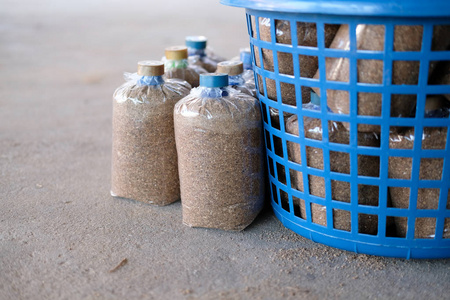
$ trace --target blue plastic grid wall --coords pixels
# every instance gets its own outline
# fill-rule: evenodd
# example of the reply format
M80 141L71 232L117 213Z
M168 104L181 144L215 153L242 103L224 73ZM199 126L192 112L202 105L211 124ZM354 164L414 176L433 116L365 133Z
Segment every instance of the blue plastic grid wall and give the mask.
M408 258L439 258L450 257L450 238L443 238L445 221L450 222L450 165L450 118L424 118L426 96L450 94L450 85L428 85L428 67L431 61L450 61L450 51L431 51L433 25L450 25L450 18L397 18L341 16L272 12L247 9L247 23L258 95L261 102L265 133L272 205L276 215L284 225L299 234L317 242L359 253ZM422 25L423 30L421 51L397 52L393 50L395 25ZM384 25L385 31L384 51L358 50L356 44L356 27L360 24ZM420 61L418 85L392 85L392 63L398 61ZM325 48L324 37L324 24L349 24L350 46L349 50ZM380 85L357 82L357 63L358 59L370 59L383 60L383 81ZM417 96L415 117L408 118L390 117L391 94L413 94ZM326 81L325 57L343 57L349 59L350 67L348 82ZM363 116L357 114L357 96L359 92L381 93L382 97L382 107L381 116ZM389 137L390 127L414 127L414 149L389 149ZM422 135L424 127L436 127L447 128L446 148L439 150L422 150ZM350 111L349 115L333 113L327 110L327 89L349 91ZM372 124L381 126L380 148L358 146L357 124ZM388 178L389 157L412 157L411 180ZM419 180L420 162L422 158L439 158L443 160L443 172L440 180ZM317 30L317 47L307 47L297 46L297 22L315 23ZM347 122L350 126L350 140L348 145L329 142L328 121ZM418 188L440 188L439 209L417 209ZM357 155L379 156L380 165L379 177L358 176ZM302 109L301 86L321 88L321 111ZM388 207L388 187L410 187L410 202L408 208ZM379 186L379 206L358 205L358 184ZM317 56L319 65L319 79L300 77L299 55ZM350 174L331 172L329 150L350 153ZM415 238L414 233L416 218L436 218L435 236L427 239ZM351 186L351 203L332 200L330 180L348 181ZM387 236L387 217L408 217L406 237ZM322 123L322 142L304 137L303 117L320 119ZM358 214L366 214L376 216L378 220L378 230L376 235L358 233ZM351 211L351 232L333 228L333 208ZM276 43L275 20L286 20L290 23L292 45ZM309 194L308 174L325 178L325 199ZM323 149L323 169L312 168L307 165L306 146ZM292 53L294 76L278 73L278 52ZM296 107L282 102L280 81L295 85ZM326 206L326 226L313 223L311 217L311 202ZM285 127L284 112L298 115L299 136L286 133ZM271 41L261 41L258 18L270 18ZM299 144L302 164L288 160L287 141ZM292 188L290 170L296 170L303 174L303 191ZM306 218L301 218L295 214L293 196L305 202ZM271 50L273 57L273 71L264 69L263 49ZM276 82L277 100L268 99L266 77ZM273 127L270 115L270 107L278 111L280 129ZM282 141L282 157L275 153L274 136ZM285 183L280 182L278 172L284 168ZM288 195L288 207L283 207L282 194ZM255 54L260 59L255 63Z

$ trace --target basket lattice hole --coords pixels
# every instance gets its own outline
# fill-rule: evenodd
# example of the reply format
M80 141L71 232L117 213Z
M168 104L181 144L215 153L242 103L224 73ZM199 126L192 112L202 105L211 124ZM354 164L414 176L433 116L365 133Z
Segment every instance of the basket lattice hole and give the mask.
M407 209L409 208L410 190L410 188L404 187L389 187L389 192L391 199L391 206L396 208Z
M270 18L263 17L259 17L258 22L259 20L259 26L260 40L268 42L271 42L271 34L270 29L271 25Z
M295 115L288 118L285 118L285 130L287 134L290 134L294 136L299 136L299 126L298 117Z
M357 50L384 51L385 29L385 25L373 25L359 24L356 28Z
M321 120L316 118L304 117L303 116L304 131L305 137L311 139L318 140L322 140L322 127Z
M423 218L416 218L415 221L415 231L414 238L419 239L434 239L435 237L436 225L436 218L431 218L425 217Z
M393 117L406 118L411 117L411 118L415 117L416 111L417 96L414 94L391 94L391 101L390 116Z
M278 71L280 74L293 75L294 75L293 61L293 57L291 53L285 52L281 52L277 51L278 63Z
M318 197L325 198L325 182L323 177L312 175L308 175L308 179L309 183L310 194Z
M448 191L447 202L446 209L450 210L450 188Z
M280 189L281 206L285 211L290 212L289 199L289 198L288 194L284 191Z
M381 127L380 125L358 124L358 130L364 129L364 131L362 132L358 132L357 141L357 145L366 147L379 148L380 146L380 137Z
M423 26L419 25L396 25L394 28L394 43L393 47L394 51L421 51L423 30Z
M394 217L388 216L386 218L386 237L398 237L397 233L396 232L395 221Z
M265 96L264 87L263 79L262 79L261 75L257 74L257 83L259 92L261 96Z
M327 96L327 103L330 108L334 113L345 114L349 114L350 109L349 104L350 103L349 98L349 92L344 90L338 90L328 89L326 90Z
M292 44L291 37L291 29L290 22L287 20L279 20L275 19L275 28L276 38L275 43L286 44L290 45Z
M326 226L327 226L326 211L326 207L322 205L314 203L311 203L311 212L312 222L319 225Z
M281 97L282 103L288 105L292 106L296 106L296 96L295 85L293 84L288 83L284 82L280 82L280 87Z
M272 183L271 185L272 187L272 198L275 203L279 204L277 193L277 189L276 185Z
M251 35L253 38L257 38L257 33L256 20L255 22L256 17L254 15L250 15L251 31L250 30Z
M270 134L267 130L265 130L265 134L266 136L265 140L266 144L266 148L270 151L272 151L271 143Z
M273 159L270 157L268 157L268 166L269 174L273 177L275 178L275 174L273 164Z
M346 210L337 209L333 209L333 228L345 231L351 231L351 212Z
M357 94L358 100L357 105L357 109L358 115L371 116L381 116L382 106L382 95L383 94L379 93L360 92Z
M447 127L424 127L423 131L422 140L422 149L429 149L444 150L446 146L447 138Z
M394 179L411 179L412 162L412 158L408 157L400 157L390 156L389 158L389 162L388 177Z
M450 60L443 60L441 61L430 61L429 66L429 71L428 84L431 85L449 85L450 83ZM446 95L447 100L449 100L450 102L450 98Z
M302 219L306 220L306 216L305 201L294 196L292 196L293 200L293 205L294 215Z
M286 185L286 178L285 167L277 162L276 165L277 169L278 181L283 184Z
M446 50L447 40L450 35L450 25L435 25L433 28L433 32L432 45L431 50L434 51L441 51Z
M274 63L273 54L272 50L263 48L261 48L263 63L263 69L268 70L266 71L274 72Z
M267 98L276 102L277 100L277 96L276 81L270 78L265 78L266 87L267 91Z
M316 73L318 69L318 58L317 56L305 55L299 55L300 75L302 77L309 78L313 78ZM319 73L317 73L316 79L319 79Z
M391 149L413 149L414 143L414 127L395 126L391 126L390 129L389 145Z
M402 238L406 238L406 236L408 228L408 218L406 217L393 217L394 221L396 237Z
M450 110L450 95L427 95L426 100L424 114L423 114L425 118L448 118ZM450 66L449 64L448 75L448 82L450 85Z
M304 190L303 185L303 176L302 172L292 169L290 169L290 176L291 188L292 188L301 192L305 191Z
M335 172L347 174L350 174L350 157L349 153L338 151L330 151L329 158L330 156L330 171Z
M274 147L275 148L274 151L276 155L280 157L284 157L283 154L283 148L282 139L279 137L275 135L273 135Z
M417 203L417 209L438 209L439 201L440 189L438 188L419 188L418 190Z
M329 48L345 50L350 50L349 28L348 24L324 24L325 38L325 48Z
M312 105L307 105L302 107L302 110L314 111L318 111L320 108L318 106L314 105L310 104ZM311 122L311 118L306 118L307 122ZM309 87L303 87L306 89ZM303 94L303 89L302 92Z
M420 165L419 179L424 180L441 180L443 168L443 159L441 158L421 158Z
M280 119L279 110L275 108L271 107L270 106L269 110L271 125L272 127L277 129L280 130Z
M323 162L323 152L321 148L306 146L307 160L307 166L314 168L323 170L324 163Z
M378 206L379 204L379 187L375 185L358 184L358 204L360 205L373 206Z
M380 135L376 134L381 132L381 126L379 125L365 124L358 124L357 128L358 132L358 137L357 141L359 146L373 147L377 148L380 146L379 143L379 136Z
M445 218L444 224L443 237L445 239L450 239L450 218Z
M348 203L350 202L351 192L351 187L350 182L335 180L331 180L331 187L332 199L336 201L339 201Z
M392 84L397 85L417 85L419 78L420 61L406 61L394 60L392 67Z
M297 25L297 38L298 46L315 47L317 47L317 32L316 25L315 23L307 22L297 22L296 27Z
M328 81L332 81L349 82L349 60L348 58L338 57L326 57L326 80Z
M262 102L261 101L262 111L262 118L264 122L268 124L267 109L266 104Z
M300 145L300 144L290 141L286 141L286 144L288 152L288 160L295 163L300 164L301 164Z
M364 155L359 154L358 157L358 175L363 176L375 177L379 177L380 156Z
M383 84L383 60L369 59L357 59L357 81L361 83L378 84Z
M378 215L360 213L358 215L358 233L360 233L372 235L377 235L378 233Z
M311 87L305 86L301 86L301 91L302 103L309 103L311 99L311 91L312 91Z
M261 64L259 51L257 46L253 46L254 52L254 60L257 67L261 67Z
M346 144L348 145L350 141L350 124L347 122L339 122L330 120L329 122L328 120L328 126L329 140L331 143Z

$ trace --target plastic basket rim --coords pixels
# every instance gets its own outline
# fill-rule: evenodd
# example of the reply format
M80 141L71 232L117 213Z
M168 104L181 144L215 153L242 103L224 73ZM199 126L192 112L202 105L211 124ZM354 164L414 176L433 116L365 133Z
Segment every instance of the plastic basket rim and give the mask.
M421 17L450 17L450 1L440 0L399 0L395 1L389 0L380 0L376 1L364 0L220 0L220 3L229 6L258 10L285 13L309 13L339 15L370 16Z

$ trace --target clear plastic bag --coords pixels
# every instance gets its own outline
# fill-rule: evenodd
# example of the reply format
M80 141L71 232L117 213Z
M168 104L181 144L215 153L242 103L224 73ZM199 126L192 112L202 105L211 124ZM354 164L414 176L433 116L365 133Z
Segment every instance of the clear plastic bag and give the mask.
M178 153L181 194L183 214L183 224L193 227L217 228L227 230L242 230L251 223L263 207L264 195L264 181L262 131L260 110L258 101L254 98L239 92L229 87L201 87L192 89L189 95L177 103L174 110L176 144Z
M126 82L115 91L113 97L113 130L112 153L112 179L111 196L127 198L157 205L166 205L179 200L179 181L177 167L177 159L173 123L173 108L176 102L188 94L192 87L185 81L174 79L164 79L162 75L165 66L159 61L159 71L161 75L153 76L142 76L137 74L124 73Z
M199 77L200 75L208 72L200 66L193 64L189 64L187 47L181 46L173 46L165 49L165 55L162 59L165 65L165 76L168 78L175 78L185 80L193 87L198 87L199 83Z
M233 88L253 97L256 97L256 91L254 87L254 81L248 80L249 76L248 74L244 73L243 63L239 61L224 61L217 64L217 73L223 73L228 74L229 85ZM244 79L244 74L246 75Z
M241 48L240 51L240 55L239 57L235 57L230 60L235 61L241 61L243 64L244 72L243 70L242 77L245 82L245 86L252 91L251 95L255 97L257 96L256 91L256 87L254 74L252 62L251 51L249 48Z
M350 174L350 157L349 153L338 151L330 151L329 166L330 170L337 173ZM358 156L357 162L358 166L358 175L377 177L379 172L379 158L375 156ZM330 143L349 144L350 134L340 122L328 121L328 137ZM331 198L336 201L351 203L350 183L345 181L331 180ZM320 119L304 117L304 132L305 138L316 140L322 140L322 123ZM374 186L360 185L358 188L358 198L356 202L363 205L377 205L378 201L378 194L373 191L379 187ZM309 167L324 170L323 148L306 147L306 164ZM341 210L333 211L333 220L327 220L333 223L334 228L347 231L351 231L351 219L349 211ZM309 176L308 179L310 195L325 198L325 180L330 180L315 176ZM358 223L359 231L362 233L372 234L377 231L377 220L373 220L369 215L359 217ZM358 133L358 145L370 147L379 147L380 143L378 134L373 133ZM311 208L312 222L325 226L327 221L325 206L314 204ZM288 159L291 161L301 165L300 145L295 143L288 143ZM296 189L300 191L304 191L304 181L302 172L290 170L291 185ZM286 131L291 134L299 136L299 124L297 115L293 115L286 121ZM311 103L302 105L304 110L320 110L320 106ZM300 208L301 215L306 216L304 204Z

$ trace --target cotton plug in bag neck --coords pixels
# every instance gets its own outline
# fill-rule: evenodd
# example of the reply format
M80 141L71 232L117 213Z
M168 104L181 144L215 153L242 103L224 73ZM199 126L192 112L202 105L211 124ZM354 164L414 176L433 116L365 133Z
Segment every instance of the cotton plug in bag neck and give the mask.
M229 85L235 89L240 91L251 96L255 97L256 91L254 88L254 81L252 75L251 80L247 80L244 77L244 69L242 61L224 61L217 64L217 72L229 74ZM250 70L245 72L251 72Z
M199 74L208 72L199 65L191 64L188 59L188 48L184 46L173 46L165 49L165 55L163 58L165 65L165 69L166 77L173 79L175 78L187 81L192 87L198 87L199 83Z
M242 85L246 82L245 81L242 76L244 70L243 65L243 63L239 61L225 61L217 64L217 73L223 73L228 74L229 78L229 85Z
M139 61L138 66L137 75L140 77L138 81L138 86L153 86L160 85L164 84L164 78L163 80L164 70L164 64L159 61Z

